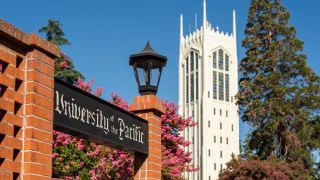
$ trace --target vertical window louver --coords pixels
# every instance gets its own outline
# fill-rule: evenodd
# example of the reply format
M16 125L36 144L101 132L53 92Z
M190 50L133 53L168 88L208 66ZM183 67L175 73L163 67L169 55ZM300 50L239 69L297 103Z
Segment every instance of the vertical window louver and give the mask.
M226 101L229 102L229 95L230 97L229 90L229 74L224 75L227 76L225 78L227 79L225 79L226 91L225 89L226 93Z
M194 70L194 53L195 52L191 51L190 58L190 72L193 72Z
M199 66L199 62L198 59L199 61L199 57L198 53L195 53L195 61L196 65L196 69L197 71Z
M229 57L226 53L225 58L225 70L228 71L229 71Z
M188 75L189 71L189 58L187 56L186 61L186 72Z
M213 99L217 99L217 72L215 71L213 71Z
M219 64L218 62L219 69L223 70L223 59L224 61L223 57L224 53L222 49L219 49L219 60L218 58Z
M219 100L224 100L224 77L223 79L224 74L220 72L219 73Z
M213 68L217 68L217 52L215 52L217 51L213 52Z

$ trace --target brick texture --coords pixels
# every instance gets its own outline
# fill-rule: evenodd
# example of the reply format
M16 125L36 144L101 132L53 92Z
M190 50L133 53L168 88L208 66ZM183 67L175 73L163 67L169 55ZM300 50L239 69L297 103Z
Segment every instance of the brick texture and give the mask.
M160 99L154 95L145 95L143 96L138 96L134 97L134 103L130 107L130 111L142 118L146 119L149 123L149 152L148 157L144 158L137 156L135 158L135 179L143 180L156 179L158 180L161 179L161 115L164 114L165 108L162 103Z
M58 47L34 34L26 34L0 18L0 179L50 179L52 174L52 161L51 157L52 151L53 108L54 67L54 58L59 57L60 51Z

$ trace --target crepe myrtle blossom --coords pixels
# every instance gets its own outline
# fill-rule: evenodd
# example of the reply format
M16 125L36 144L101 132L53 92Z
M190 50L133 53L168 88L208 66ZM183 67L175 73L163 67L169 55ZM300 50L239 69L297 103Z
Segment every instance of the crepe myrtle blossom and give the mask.
M60 68L63 69L67 69L69 66L67 62L68 61L64 61L60 62Z

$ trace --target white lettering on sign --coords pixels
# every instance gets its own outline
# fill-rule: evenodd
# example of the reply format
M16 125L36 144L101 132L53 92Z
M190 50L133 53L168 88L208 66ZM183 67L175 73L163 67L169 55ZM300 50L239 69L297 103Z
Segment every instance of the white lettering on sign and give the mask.
M112 133L118 136L121 141L125 140L131 140L139 143L144 144L143 138L145 134L141 131L141 127L133 124L132 126L127 125L123 119L119 118L116 121L114 115L108 116L110 117L105 116L102 110L98 109L94 111L81 106L76 103L76 99L72 98L70 102L64 99L64 94L60 94L59 91L55 91L56 98L55 107L54 111L58 112L59 114L63 114L70 119L80 120L78 121L89 126L93 126L102 129L105 134ZM114 122L119 124L119 128L115 130Z

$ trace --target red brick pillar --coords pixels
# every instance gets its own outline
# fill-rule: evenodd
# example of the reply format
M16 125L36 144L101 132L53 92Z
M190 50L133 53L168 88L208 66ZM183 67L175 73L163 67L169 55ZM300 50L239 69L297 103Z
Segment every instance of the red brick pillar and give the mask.
M25 180L28 179L48 179L52 177L52 145L53 137L52 133L53 127L53 114L54 82L54 61L45 54L35 49L27 54L26 58L25 97L25 104L24 138L23 136L24 141L23 145L24 149L23 163L22 168Z
M27 180L30 179L51 179L52 171L52 137L53 123L54 67L54 59L60 55L59 48L34 34L27 34L16 28L10 24L0 19L0 122L0 180L19 179Z
M147 180L152 179L161 179L161 116L164 112L165 109L160 99L154 95L144 95L142 96L138 96L134 97L134 101L132 105L130 105L130 111L142 118L146 119L149 123L149 153L147 157L143 158L135 157L135 175L135 179L143 179ZM137 163L140 165L136 165Z

